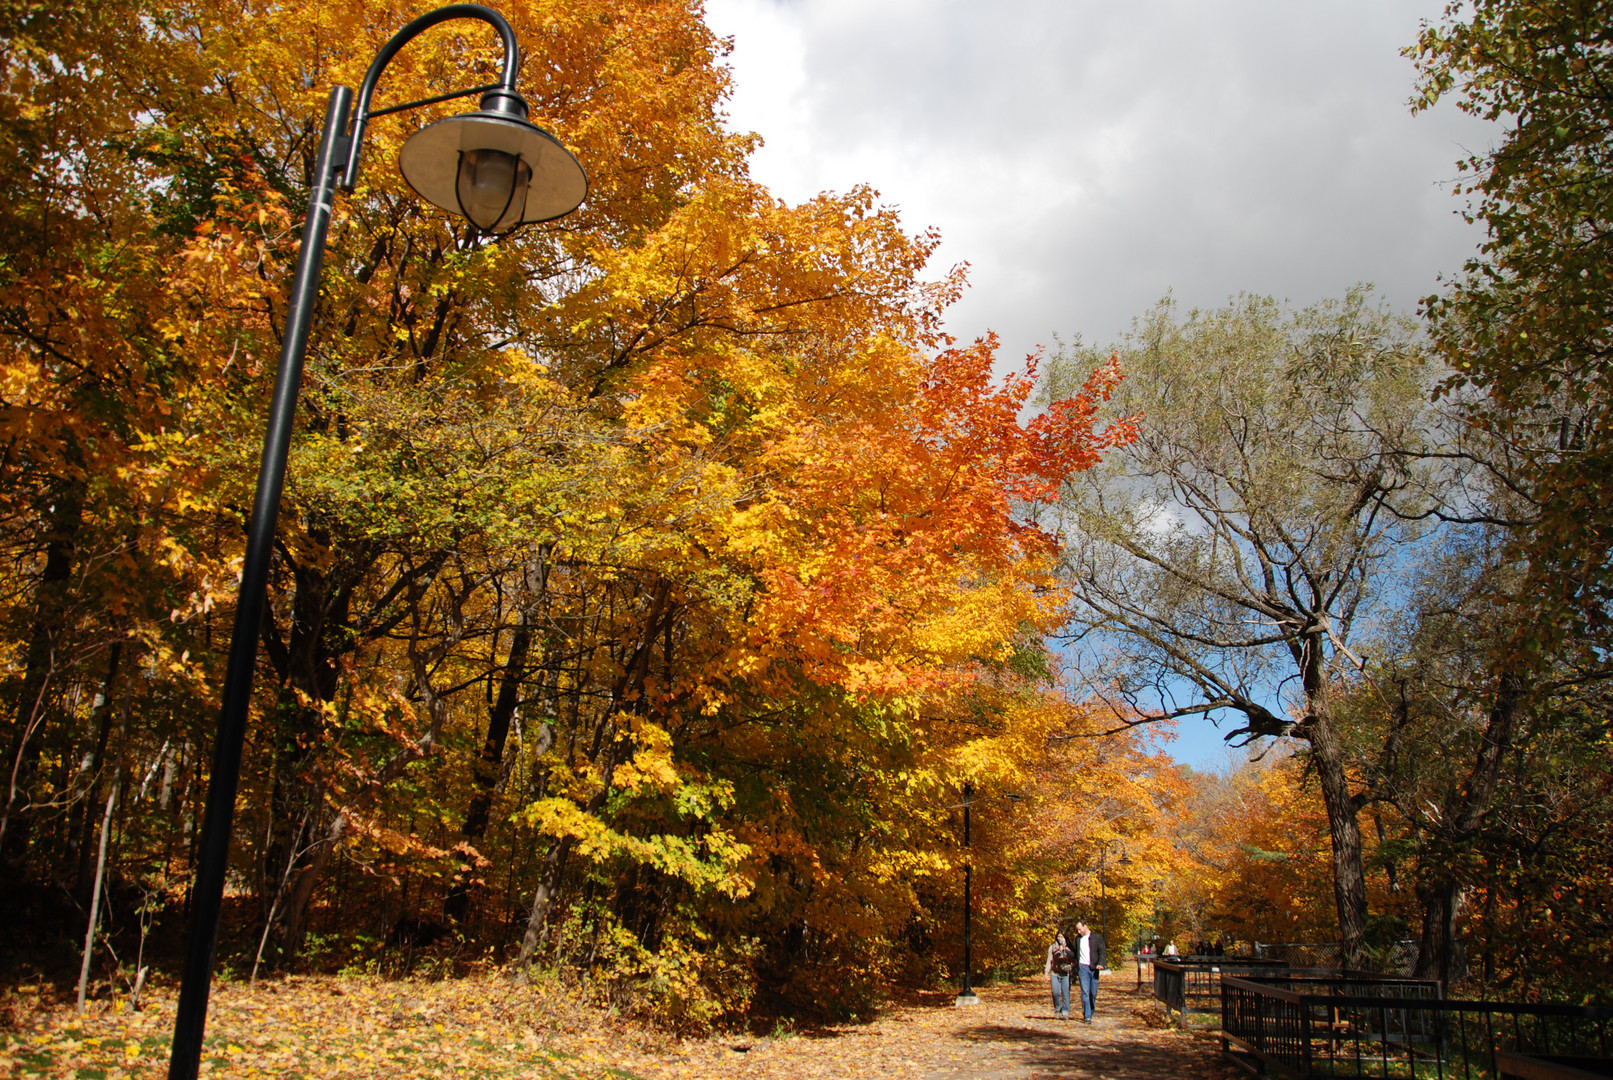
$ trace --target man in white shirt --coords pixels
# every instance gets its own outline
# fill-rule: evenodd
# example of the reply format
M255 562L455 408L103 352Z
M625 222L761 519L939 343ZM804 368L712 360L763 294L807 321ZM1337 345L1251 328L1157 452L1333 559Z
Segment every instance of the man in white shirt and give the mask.
M1106 965L1106 945L1103 934L1092 932L1086 923L1077 922L1076 956L1083 1018L1083 1022L1090 1024L1095 1011L1099 974Z

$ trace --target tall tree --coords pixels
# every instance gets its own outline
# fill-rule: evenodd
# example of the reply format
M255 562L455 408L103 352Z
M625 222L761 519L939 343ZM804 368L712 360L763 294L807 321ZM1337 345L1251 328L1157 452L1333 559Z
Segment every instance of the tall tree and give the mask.
M1583 708L1605 678L1613 625L1607 604L1613 592L1613 445L1609 436L1613 405L1613 304L1607 260L1613 238L1613 60L1608 56L1610 9L1606 3L1476 0L1449 4L1438 24L1425 25L1411 54L1421 75L1414 111L1452 96L1463 111L1497 123L1496 143L1462 161L1468 219L1483 222L1487 235L1478 255L1425 304L1433 343L1449 372L1443 384L1465 419L1463 430L1441 451L1463 482L1435 508L1441 518L1480 524L1497 547L1495 569L1477 599L1482 657L1469 679L1467 701L1489 717L1483 728L1489 751L1439 805L1446 811L1427 833L1440 839L1441 856L1428 859L1431 908L1425 921L1425 961L1447 969L1462 892L1476 883L1474 846L1497 808L1486 800L1503 765L1518 781L1545 762L1534 751L1550 741L1535 725Z
M1426 301L1434 343L1450 367L1449 389L1474 388L1469 411L1501 448L1482 459L1513 504L1497 514L1519 527L1513 539L1531 568L1527 597L1534 616L1522 620L1511 647L1526 658L1559 649L1594 649L1604 656L1613 624L1607 607L1613 581L1613 263L1613 56L1608 49L1613 9L1598 0L1478 0L1449 4L1441 23L1424 27L1412 54L1422 75L1415 110L1454 96L1460 109L1500 124L1496 145L1459 163L1470 179L1460 190L1473 198L1467 214L1485 225L1488 240L1445 291Z
M1094 690L1119 696L1134 716L1236 716L1229 738L1290 737L1304 741L1306 762L1319 781L1332 839L1336 910L1346 964L1359 964L1368 922L1359 811L1373 796L1370 775L1353 774L1333 706L1336 694L1363 666L1352 645L1362 626L1390 605L1404 569L1403 549L1421 528L1390 511L1412 477L1402 450L1425 424L1431 366L1414 344L1414 327L1374 306L1370 292L1359 288L1340 301L1293 313L1270 299L1247 296L1220 310L1179 317L1168 299L1141 320L1115 350L1129 374L1111 406L1139 418L1137 440L1067 485L1061 509L1072 636ZM1055 357L1047 381L1052 395L1108 352L1078 348Z

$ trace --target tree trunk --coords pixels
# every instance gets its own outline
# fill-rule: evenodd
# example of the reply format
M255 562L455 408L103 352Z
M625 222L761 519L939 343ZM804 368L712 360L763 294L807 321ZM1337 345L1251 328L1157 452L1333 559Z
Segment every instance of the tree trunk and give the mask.
M529 623L523 614L513 636L497 699L490 710L487 736L473 772L473 793L468 804L461 832L465 844L471 847L484 836L489 822L495 788L501 773L504 751L513 717L521 699L520 693L532 636ZM459 875L443 904L445 917L456 922L462 921L469 910L469 875L474 872L474 864L470 870ZM472 851L463 853L468 861L474 859Z
M304 896L312 889L306 873L316 862L323 865L320 834L328 822L324 785L313 756L319 743L321 719L316 709L305 708L297 699L293 686L282 685L277 711L277 744L269 808L270 824L257 866L260 915L268 929L266 959L270 968L277 968L294 956L302 943L303 910L291 901L301 884Z
M536 953L541 942L552 898L557 889L561 874L574 841L572 837L566 836L557 839L552 845L544 860L540 881L534 897L515 970L517 974L523 973Z
M295 602L283 644L272 623L273 612L265 610L264 643L280 681L273 721L274 757L269 803L269 828L257 865L260 916L269 928L267 958L271 969L293 956L301 941L302 911L292 907L289 896L320 849L320 831L326 827L325 790L317 769L325 719L317 704L334 700L339 668L327 641L327 622L332 620L334 586L326 574L316 569L298 567L295 571Z
M83 815L74 892L81 905L87 905L91 896L92 860L92 839L95 825L94 808L100 802L101 776L112 723L112 695L121 655L121 643L114 643L109 660L107 681L92 710L99 718L96 747L84 764L83 771L91 775L90 787L84 802Z
M1348 969L1362 967L1367 913L1367 901L1363 852L1357 805L1349 790L1341 746L1325 709L1316 707L1302 729L1308 741L1327 812L1332 844L1335 898L1341 942L1341 964Z
M51 514L45 561L35 598L35 615L24 660L23 673L15 709L14 733L6 762L9 783L0 820L0 868L9 871L1 876L13 882L25 856L31 820L27 814L28 792L41 751L38 729L44 719L52 674L61 664L60 647L68 603L68 584L76 554L76 539L82 524L82 487L67 481L57 495Z
M97 864L90 904L88 923L78 988L77 1011L82 1014L84 1007L93 954L93 945L100 914L100 902L105 883L105 875L112 821L123 774L122 765L128 725L128 709L125 701L119 741L118 762L101 823Z
M1415 978L1439 980L1443 991L1452 981L1455 946L1455 920L1460 892L1460 885L1449 876L1436 880L1419 883L1417 891L1423 910L1418 956L1414 972Z
M91 899L79 981L77 991L77 1013L82 1015L86 1000L88 982L92 964L94 939L100 914L100 902L105 880L105 874L112 818L118 795L121 776L121 766L119 775L115 777L106 804L100 830L99 850Z
M268 939L272 964L281 964L298 953L305 937L307 913L314 889L322 877L332 855L344 837L349 820L346 812L338 811L323 835L295 855L291 872L286 875L284 886L270 912Z
M609 701L596 723L591 747L587 755L605 780L602 789L594 794L583 808L585 814L598 815L610 798L612 774L621 761L617 756L624 748L627 759L631 760L631 745L610 738L618 710L627 709L642 713L646 708L644 691L651 655L662 629L674 615L675 608L670 601L670 588L664 580L656 581L641 638L630 655L621 659L622 673L612 688ZM567 857L574 844L573 837L565 836L555 840L546 856L515 969L516 975L522 973L539 948L549 908Z
M290 896L315 858L324 816L324 792L322 783L310 772L307 747L314 744L308 739L293 739L279 756L270 802L271 826L262 854L258 862L260 916L270 928L267 957L271 969L293 956L301 943L301 911L291 907ZM307 721L293 721L286 726L301 726Z
M259 861L259 897L264 919L273 912L275 927L270 939L272 963L282 963L301 947L307 906L330 856L347 829L348 812L331 812L325 805L328 786L323 774L324 718L319 705L335 700L341 680L341 658L352 654L360 642L389 631L403 619L402 613L383 614L393 601L413 610L448 558L449 548L440 548L425 561L398 572L381 600L356 624L350 618L355 588L374 567L380 549L370 549L330 570L316 566L292 566L296 586L288 631L283 641L271 610L266 610L261 632L265 652L280 678L281 692L276 717L276 754L270 804L271 834ZM418 688L431 713L431 729L414 744L397 752L373 778L372 795L403 774L406 765L432 752L446 719L446 707L429 684L429 672L460 640L466 625L456 612L448 613L449 633L424 657L410 647ZM271 885L276 869L289 864L295 866L285 895ZM323 545L331 539L316 530L310 535ZM297 699L299 691L313 704L310 708Z
M1458 862L1460 853L1478 833L1498 787L1502 765L1528 692L1524 680L1509 670L1499 677L1487 722L1474 762L1464 782L1449 794L1435 830L1436 842L1420 857L1420 868L1427 876L1416 889L1424 910L1416 977L1438 979L1445 984L1464 975L1457 963L1458 944L1453 925L1463 885L1448 872Z

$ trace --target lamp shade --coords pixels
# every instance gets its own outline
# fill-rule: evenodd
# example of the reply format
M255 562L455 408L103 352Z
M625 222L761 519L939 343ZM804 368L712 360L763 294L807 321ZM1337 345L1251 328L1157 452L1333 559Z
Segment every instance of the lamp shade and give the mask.
M588 190L587 176L576 158L553 136L521 118L485 109L441 120L418 131L405 142L399 153L399 168L408 184L425 200L449 212L463 215L485 233L500 233L521 224L547 221L562 217L580 205Z

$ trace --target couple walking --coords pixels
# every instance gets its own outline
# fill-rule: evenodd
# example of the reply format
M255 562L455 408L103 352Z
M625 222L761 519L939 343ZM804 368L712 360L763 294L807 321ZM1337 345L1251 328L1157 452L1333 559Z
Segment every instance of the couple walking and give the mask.
M1058 933L1048 952L1044 971L1050 980L1054 1011L1057 1018L1069 1019L1071 976L1077 977L1084 1023L1091 1023L1094 1012L1100 971L1106 966L1106 948L1103 934L1093 932L1083 921L1076 924L1077 941L1072 945L1062 930Z

